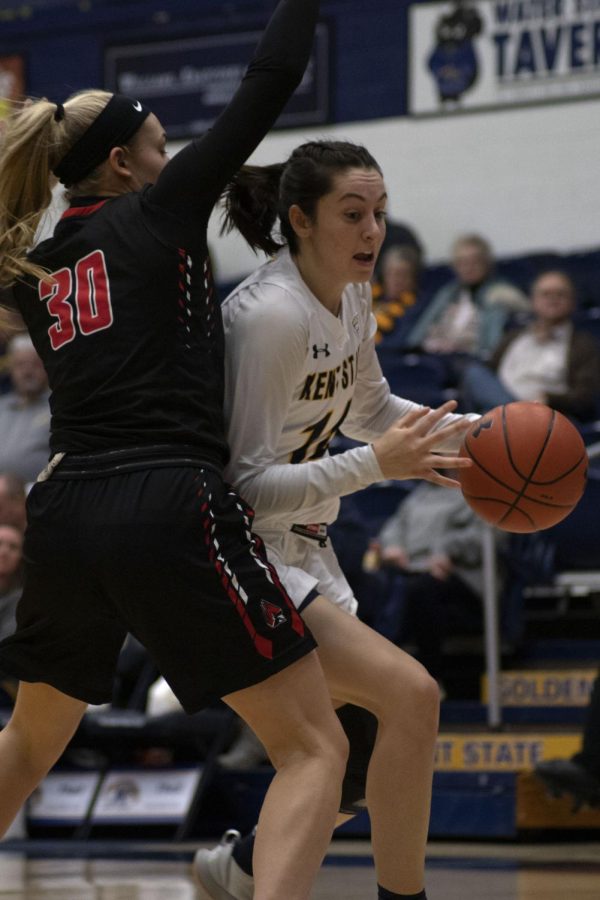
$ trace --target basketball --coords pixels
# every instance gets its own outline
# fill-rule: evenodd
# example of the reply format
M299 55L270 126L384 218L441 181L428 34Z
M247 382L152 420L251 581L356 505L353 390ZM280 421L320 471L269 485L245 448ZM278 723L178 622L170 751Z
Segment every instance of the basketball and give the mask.
M459 479L465 500L482 519L500 529L511 532L526 533L549 528L564 519L578 503L585 489L588 461L585 445L578 431L565 416L542 404L530 402L513 402L490 410L469 428L459 454L473 459L472 467L459 470Z

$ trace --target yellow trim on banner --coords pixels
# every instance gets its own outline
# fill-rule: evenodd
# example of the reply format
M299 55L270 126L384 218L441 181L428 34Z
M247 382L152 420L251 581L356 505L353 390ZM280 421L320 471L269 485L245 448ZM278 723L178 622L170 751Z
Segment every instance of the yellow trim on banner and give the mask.
M500 702L503 707L586 707L590 698L593 683L597 675L597 669L583 668L579 669L522 671L504 672L500 674ZM488 702L488 678L484 675L481 682L482 694L482 702Z
M482 732L468 734L454 733L444 733L439 736L436 750L435 769L439 772L512 772L531 770L541 760L553 758L568 758L578 751L581 745L581 733L555 734L532 733L490 734Z

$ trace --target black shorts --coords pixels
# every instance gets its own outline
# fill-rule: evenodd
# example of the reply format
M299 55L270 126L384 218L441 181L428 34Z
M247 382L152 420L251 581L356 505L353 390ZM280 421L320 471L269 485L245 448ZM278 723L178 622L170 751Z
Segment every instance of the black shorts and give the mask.
M28 682L44 682L71 696L92 704L110 701L117 658L128 631L144 644L186 711L192 713L220 697L262 681L311 651L316 644L267 560L260 539L251 533L252 511L213 469L179 465L166 468L138 468L131 471L82 477L67 472L69 456L48 481L35 484L28 497L28 526L25 541L25 587L17 612L17 632L0 645L0 671Z

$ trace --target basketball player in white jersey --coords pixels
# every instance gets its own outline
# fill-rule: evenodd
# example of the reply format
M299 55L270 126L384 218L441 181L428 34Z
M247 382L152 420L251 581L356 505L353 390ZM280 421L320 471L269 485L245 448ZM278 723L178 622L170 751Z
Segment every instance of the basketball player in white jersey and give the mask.
M223 303L226 338L226 411L231 458L226 475L255 510L255 530L265 542L271 563L318 641L318 652L335 706L351 704L375 716L376 728L354 722L348 736L358 744L353 777L345 782L341 811L355 813L366 794L380 900L424 900L424 864L439 706L438 685L418 662L355 618L357 602L337 562L327 534L327 524L335 520L341 496L388 478L423 478L455 489L457 482L436 470L469 465L453 455L471 418L452 415L453 402L432 411L391 395L373 347L376 326L371 310L370 280L385 233L386 190L380 168L366 149L344 142L311 142L296 149L285 165L243 168L226 193L228 223L238 228L252 246L276 255L246 279ZM252 836L197 853L195 869L208 897L218 900L249 900L252 896ZM366 444L329 457L328 446L339 431ZM284 245L271 236L278 219ZM268 610L274 630L278 627L277 609Z

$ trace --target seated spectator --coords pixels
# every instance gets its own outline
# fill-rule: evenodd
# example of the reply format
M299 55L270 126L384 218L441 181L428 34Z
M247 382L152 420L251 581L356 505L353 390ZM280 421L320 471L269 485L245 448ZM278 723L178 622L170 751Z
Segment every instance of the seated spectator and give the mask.
M0 641L13 633L16 627L15 614L17 602L21 594L22 586L22 561L23 535L22 531L11 524L0 523Z
M7 320L5 325L0 328L0 394L11 390L11 384L8 363L8 343L11 336L18 332L25 331L25 326L19 314L15 310L7 311L13 304L12 298L9 297L9 289L0 289L0 306L6 308L5 316Z
M19 476L27 483L34 481L39 473L47 464L49 455L49 435L50 415L47 379L43 365L28 335L20 334L10 339L8 346L9 368L12 390L0 397L0 470L8 470Z
M479 235L466 235L457 239L453 247L452 262L456 277L435 294L406 336L405 347L412 349L421 349L431 353L452 354L466 354L484 359L489 357L499 342L510 316L530 309L527 298L518 288L494 273L494 260L489 244Z
M425 255L421 239L410 225L388 218L386 224L386 232L380 252L380 259L387 250L393 246L409 247L416 253L420 267L424 264Z
M388 636L398 644L410 643L416 646L415 655L443 687L445 673L444 641L455 633L480 634L482 627L483 572L482 567L482 523L464 500L460 491L448 489L423 480L409 494L382 528L376 542L380 565L397 574L401 584L388 584L389 595L398 608L395 612L397 634ZM388 625L395 615L383 603L381 613Z
M22 591L22 561L23 531L12 524L3 523L0 518L0 640L10 636L16 628L16 607ZM16 696L17 680L5 677L0 672L0 707L11 707Z
M373 310L377 324L376 343L395 332L406 324L406 314L412 310L416 302L421 268L419 255L413 246L406 245L397 245L389 248L383 253L380 264L381 282L373 283Z
M26 524L26 493L24 480L11 472L0 472L0 522L12 525L24 532Z
M547 271L536 278L530 291L534 318L526 327L509 332L498 346L488 366L473 362L465 371L463 386L463 403L471 410L485 411L498 405L517 400L540 401L565 414L583 421L595 417L600 393L600 349L594 337L585 331L574 328L572 319L576 304L575 288L568 275L560 271Z

